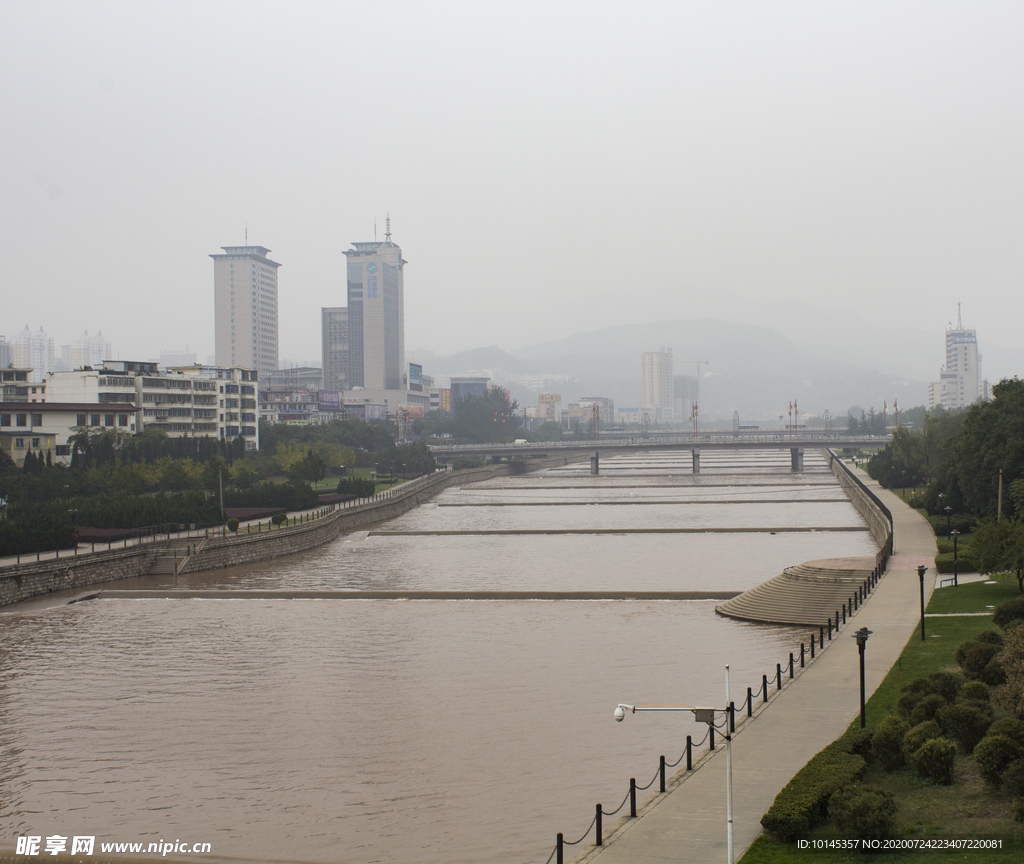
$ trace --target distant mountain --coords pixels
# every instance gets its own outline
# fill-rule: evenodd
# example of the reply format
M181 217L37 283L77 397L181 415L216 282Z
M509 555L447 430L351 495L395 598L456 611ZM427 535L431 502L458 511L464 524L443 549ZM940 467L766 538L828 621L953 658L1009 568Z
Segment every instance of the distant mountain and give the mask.
M471 370L499 368L513 374L528 374L532 371L523 360L496 346L467 350L450 356L442 356L430 351L419 349L407 352L406 357L408 362L423 364L425 375L456 375Z
M426 374L449 375L476 369L500 368L513 375L541 374L573 377L573 384L561 386L563 403L594 395L613 397L618 407L638 407L641 399L640 354L665 348L673 350L676 375L696 376L700 357L701 392L700 411L705 418L730 420L736 410L744 422L777 422L779 414L787 414L790 401L797 400L801 413L843 415L855 403L880 409L896 400L905 408L925 403L927 382L903 374L884 372L856 353L851 344L825 339L817 345L799 344L770 327L705 319L654 322L642 325L620 325L524 347L512 353L493 346L442 357L426 352L411 352L410 360L423 363ZM533 404L521 393L517 394L522 404Z

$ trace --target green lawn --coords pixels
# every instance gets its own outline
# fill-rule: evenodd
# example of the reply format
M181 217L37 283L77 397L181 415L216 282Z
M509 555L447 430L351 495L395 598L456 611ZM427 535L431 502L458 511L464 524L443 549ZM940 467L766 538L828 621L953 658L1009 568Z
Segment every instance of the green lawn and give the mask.
M1011 573L992 574L991 579L997 582L993 585L982 582L962 583L955 587L947 585L934 591L926 610L929 613L980 612L991 612L993 607L1004 601L1020 594L1016 579ZM930 618L926 622L926 633L929 629Z

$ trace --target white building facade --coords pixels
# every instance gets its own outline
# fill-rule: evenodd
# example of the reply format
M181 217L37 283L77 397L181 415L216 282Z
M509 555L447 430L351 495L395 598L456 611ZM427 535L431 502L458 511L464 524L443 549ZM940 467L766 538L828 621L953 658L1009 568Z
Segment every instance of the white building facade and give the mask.
M255 370L263 376L278 369L279 352L278 269L281 265L266 257L270 250L263 246L222 246L223 254L211 254L214 264L215 332L216 367L223 368L237 367Z
M648 412L653 422L671 422L674 418L674 366L672 350L663 348L659 351L644 353L641 359L641 409Z

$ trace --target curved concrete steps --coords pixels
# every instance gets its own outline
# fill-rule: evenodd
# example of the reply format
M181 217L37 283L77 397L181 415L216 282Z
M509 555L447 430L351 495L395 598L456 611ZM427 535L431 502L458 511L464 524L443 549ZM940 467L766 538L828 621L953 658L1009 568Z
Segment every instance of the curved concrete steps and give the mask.
M788 568L781 574L717 606L715 611L728 617L759 622L783 624L825 625L869 578L875 565L873 557L816 560Z

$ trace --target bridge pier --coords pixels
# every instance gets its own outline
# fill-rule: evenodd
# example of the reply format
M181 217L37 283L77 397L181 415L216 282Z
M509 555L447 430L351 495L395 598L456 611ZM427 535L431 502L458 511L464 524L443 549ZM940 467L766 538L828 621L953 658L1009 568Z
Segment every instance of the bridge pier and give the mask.
M803 448L795 447L790 449L791 457L791 471L796 472L803 472L804 452Z
M693 474L700 474L700 450L695 447L692 451L692 468Z
M599 475L599 464L600 454L598 450L592 453L590 458L591 470L591 475Z

